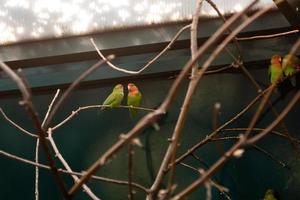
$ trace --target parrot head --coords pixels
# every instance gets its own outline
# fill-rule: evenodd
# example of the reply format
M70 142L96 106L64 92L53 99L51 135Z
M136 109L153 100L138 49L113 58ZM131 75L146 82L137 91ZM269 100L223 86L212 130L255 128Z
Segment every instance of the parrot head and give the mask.
M281 56L276 54L277 55L273 55L271 59L271 64L281 64L281 60L282 60Z
M139 91L137 87L132 83L129 83L127 86L129 93L134 94L138 93Z
M123 85L122 84L118 84L114 87L113 91L116 92L114 91L119 92L123 92Z

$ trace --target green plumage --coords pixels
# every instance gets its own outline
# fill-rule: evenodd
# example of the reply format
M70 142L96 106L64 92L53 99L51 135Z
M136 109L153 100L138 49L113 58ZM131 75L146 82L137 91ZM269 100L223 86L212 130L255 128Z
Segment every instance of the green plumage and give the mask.
M275 196L274 195L274 191L272 189L268 189L266 192L263 200L277 200Z
M271 60L271 65L269 67L270 82L273 84L274 82L275 84L277 80L278 81L282 78L283 74L282 67L280 61L281 61L281 57L278 55L274 55Z
M284 75L287 76L293 76L289 78L291 83L295 88L296 84L296 77L291 75L293 75L295 73L297 65L298 66L300 66L300 60L296 56L290 55L286 55L283 59L282 63L282 67L284 70Z
M107 105L112 107L116 107L120 106L121 103L124 97L123 85L119 84L115 86L111 94L107 97L103 103L103 105ZM105 109L105 107L102 107L101 110Z
M130 89L127 97L127 104L128 106L139 107L141 104L142 99L142 95L138 90L136 87L137 86L133 86L136 88L136 92L131 92ZM133 108L129 108L130 115L132 118L136 116L138 111L138 110Z

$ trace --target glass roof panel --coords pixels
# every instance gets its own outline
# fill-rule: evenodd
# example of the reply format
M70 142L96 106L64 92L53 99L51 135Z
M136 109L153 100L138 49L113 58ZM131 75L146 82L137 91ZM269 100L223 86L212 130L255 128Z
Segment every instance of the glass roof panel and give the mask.
M8 44L21 41L36 40L50 38L87 34L106 30L119 29L126 27L142 26L152 24L158 24L191 19L192 14L197 0L186 1L186 0L99 0L9 0L5 0L0 5L0 44ZM230 13L241 10L245 6L252 0L218 0L214 1L223 13ZM216 12L205 2L203 5L202 16L212 17L216 17ZM274 2L271 0L261 0L256 7L261 7Z

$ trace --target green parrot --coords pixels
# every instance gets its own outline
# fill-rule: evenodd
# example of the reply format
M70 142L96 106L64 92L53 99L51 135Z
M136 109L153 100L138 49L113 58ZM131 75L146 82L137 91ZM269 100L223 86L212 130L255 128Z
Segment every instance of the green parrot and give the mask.
M272 189L268 189L266 192L264 197L263 200L277 200L275 196L274 195L274 191Z
M142 99L142 95L138 89L133 83L129 83L127 87L128 88L127 105L130 106L139 107L141 103ZM129 108L130 114L130 115L132 118L136 116L138 111L138 110L133 108Z
M282 67L284 71L284 75L286 76L290 76L294 74L296 70L296 68L300 66L300 60L296 56L288 54L283 59L282 63ZM296 84L296 77L294 76L291 77L290 80L291 83L295 88Z
M123 86L122 84L117 84L119 85L116 85L113 89L112 93L107 97L103 103L103 105L107 105L112 107L116 107L120 106L121 103L124 97L124 93ZM102 107L101 110L105 109L105 107Z
M271 65L270 63L269 70L270 80L272 84L276 82L282 78L283 74L281 63L281 56L279 55L274 55L273 57L272 55L271 61Z

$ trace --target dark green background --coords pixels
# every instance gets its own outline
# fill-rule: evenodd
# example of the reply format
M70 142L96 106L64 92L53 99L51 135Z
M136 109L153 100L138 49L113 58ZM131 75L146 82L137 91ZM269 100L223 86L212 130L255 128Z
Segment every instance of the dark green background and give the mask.
M213 177L221 184L229 188L232 199L254 200L261 199L268 188L273 188L281 199L300 199L300 193L300 175L299 164L289 142L284 139L270 135L257 144L273 154L277 158L289 164L290 170L282 167L261 153L249 147L241 159L232 159ZM87 168L110 146L117 141L120 134L129 131L133 126L137 119L133 120L129 117L128 111L124 109L105 110L98 116L96 110L84 111L64 126L55 132L54 139L64 157L75 171L80 171ZM211 115L213 106L216 101L222 104L220 119L220 123L224 123L236 114L256 96L256 91L252 84L240 73L223 73L205 76L200 82L198 89L192 100L187 120L183 130L178 155L186 151L188 147L198 142L211 132ZM0 162L0 193L1 199L34 199L34 167L2 156ZM181 85L176 99L166 117L161 121L161 131L155 131L151 128L144 131L140 137L144 144L148 137L153 157L154 170L157 171L168 144L167 139L171 135L178 116L188 82L187 80ZM34 161L35 139L22 134L1 117L0 122L0 149ZM111 83L88 89L76 90L55 117L55 122L59 122L71 112L80 106L101 103L109 92L115 83ZM133 80L129 78L127 83L133 81L138 85L144 96L143 107L154 108L162 102L174 80L167 77L149 78L142 80ZM101 176L125 180L127 179L127 148L123 148L112 160L96 174ZM31 123L22 107L18 105L19 98L13 97L0 99L0 105L9 117L28 130L34 130ZM127 187L93 180L88 183L91 188L101 199L126 199ZM151 182L146 163L145 150L135 146L133 173L133 181L149 187ZM63 199L57 188L49 171L40 169L40 199ZM196 172L178 165L175 182L179 185L176 192L189 184L199 176ZM209 143L195 153L209 165L213 164L220 154L217 143ZM300 127L299 120L300 109L298 104L284 120L292 134L298 136ZM54 94L34 94L34 102L41 116L43 116ZM255 110L251 109L248 113L229 127L247 127ZM266 69L255 69L250 71L260 83L267 83ZM275 106L281 111L296 91L292 90ZM202 187L190 195L188 199L205 199L205 191ZM275 117L269 113L257 127L264 127ZM197 168L205 167L191 157L184 161ZM81 190L77 194L75 199L89 199ZM213 199L224 199L214 188ZM63 175L70 188L73 182L69 176ZM136 199L144 199L144 194L137 190ZM234 142L227 142L222 144L226 150ZM276 92L271 99L275 100L278 96ZM233 132L226 135L237 135L239 132ZM42 152L42 162L46 163ZM146 113L140 112L139 118ZM58 161L57 165L62 167Z

